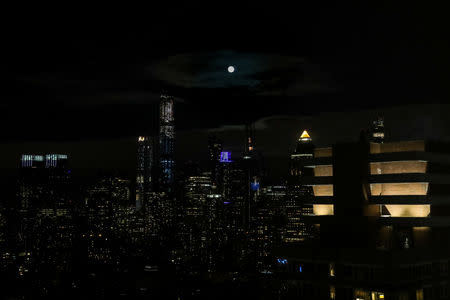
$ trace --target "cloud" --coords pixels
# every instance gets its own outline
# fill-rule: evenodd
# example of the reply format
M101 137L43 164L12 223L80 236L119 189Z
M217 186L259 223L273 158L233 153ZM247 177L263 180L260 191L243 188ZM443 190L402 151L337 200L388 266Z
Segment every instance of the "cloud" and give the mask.
M277 95L281 94L298 95L307 92L316 92L334 89L329 76L316 65L310 62L303 57L251 52L217 51L215 52L203 52L179 54L167 57L151 65L148 69L152 77L170 85L183 88L203 88L208 89L241 88L247 89L257 95ZM227 68L230 64L235 67L235 73L228 73Z
M222 132L237 131L241 131L245 130L245 126L244 124L241 124L237 125L223 125L219 127L215 128L206 129L207 132L215 133L216 132Z
M90 106L122 104L144 104L155 103L159 101L160 93L153 92L152 90L134 86L124 80L119 78L113 79L102 78L92 79L86 79L78 78L75 74L65 73L43 73L33 76L28 76L18 79L29 88L50 92L56 95L59 101L63 102L65 106ZM184 102L183 98L176 98L176 102Z

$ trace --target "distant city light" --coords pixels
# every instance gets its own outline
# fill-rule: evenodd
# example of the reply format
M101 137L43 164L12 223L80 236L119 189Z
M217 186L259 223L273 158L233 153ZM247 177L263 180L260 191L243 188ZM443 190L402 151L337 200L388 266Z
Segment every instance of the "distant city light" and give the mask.
M254 192L255 191L259 190L260 186L259 182L255 181L256 182L252 182L251 184L251 188Z
M305 129L301 135L299 140L304 141L310 141L311 139L311 138L307 131Z
M225 152L221 152L220 158L220 162L226 163L231 162L231 152L223 151Z

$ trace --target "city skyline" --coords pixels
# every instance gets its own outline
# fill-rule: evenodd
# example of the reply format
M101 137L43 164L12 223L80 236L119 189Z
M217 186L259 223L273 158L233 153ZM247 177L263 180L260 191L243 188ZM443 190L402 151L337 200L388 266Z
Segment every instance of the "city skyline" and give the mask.
M46 7L45 3L5 5L2 66L5 87L1 89L0 150L0 294L2 299L174 299L446 300L450 297L450 58L449 11L436 3L379 1L358 3L346 0L333 3L312 2L272 3L147 3L147 7L129 11L126 3L83 6L79 3Z
M425 139L437 139L445 141L450 140L450 121L444 117L447 105L441 104L431 104L425 105L419 104L349 112L328 112L307 116L274 116L260 119L255 122L255 126L259 149L266 156L269 169L279 177L285 175L284 167L280 168L280 164L287 166L288 160L286 155L295 148L295 138L306 128L314 137L317 146L325 145L330 142L350 141L358 134L361 129L368 129L371 125L370 120L375 119L377 115L383 115L388 128L386 140ZM30 140L3 142L3 151L8 154L0 158L3 167L0 176L7 177L18 166L10 157L20 157L24 147L35 153L50 152L56 150L62 153L70 153L72 158L72 167L78 170L81 175L93 176L102 169L110 171L118 170L133 177L136 162L133 157L136 136L108 139L34 141ZM242 152L245 139L245 124L237 125L231 124L209 129L177 130L178 143L181 147L175 148L175 158L181 162L192 160L206 164L206 154L208 150L207 137L212 131L223 137L224 149L237 154ZM83 159L91 154L97 157L93 162ZM129 153L119 161L115 159L123 153ZM157 122L156 113L150 123ZM177 108L177 114L182 114L182 108ZM274 138L281 147L273 143ZM191 145L188 149L183 145ZM406 128L401 126L408 124ZM151 126L157 128L156 124Z

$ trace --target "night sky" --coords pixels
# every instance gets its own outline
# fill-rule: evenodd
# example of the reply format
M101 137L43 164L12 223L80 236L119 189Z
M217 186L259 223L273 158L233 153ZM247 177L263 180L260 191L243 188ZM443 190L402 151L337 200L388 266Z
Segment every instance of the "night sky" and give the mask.
M207 149L206 135L215 130L224 140L225 147L236 153L240 152L243 139L242 124L256 121L258 148L267 156L267 163L276 176L281 176L288 155L302 129L309 128L316 144L328 144L342 140L352 140L378 113L385 116L388 135L393 139L435 138L448 139L450 126L446 119L449 111L450 81L450 46L447 10L424 2L365 2L358 4L342 1L334 5L309 1L297 6L232 5L226 2L207 6L196 4L176 5L129 10L122 7L34 8L11 8L3 22L2 49L3 72L6 86L2 91L0 107L3 113L0 117L3 176L17 167L20 153L47 152L69 153L74 168L82 174L99 169L123 169L130 173L134 166L134 142L137 135L154 134L159 96L163 92L174 95L176 99L177 157L179 161L204 159ZM230 75L226 70L229 64L235 66L236 71Z

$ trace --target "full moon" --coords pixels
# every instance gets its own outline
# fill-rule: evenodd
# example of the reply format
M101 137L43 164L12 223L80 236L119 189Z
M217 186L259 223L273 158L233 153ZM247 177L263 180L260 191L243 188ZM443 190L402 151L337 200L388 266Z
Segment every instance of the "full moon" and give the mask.
M232 66L228 66L228 71L229 73L233 73L235 70L236 69Z

